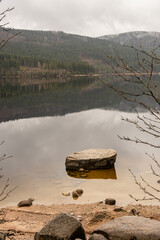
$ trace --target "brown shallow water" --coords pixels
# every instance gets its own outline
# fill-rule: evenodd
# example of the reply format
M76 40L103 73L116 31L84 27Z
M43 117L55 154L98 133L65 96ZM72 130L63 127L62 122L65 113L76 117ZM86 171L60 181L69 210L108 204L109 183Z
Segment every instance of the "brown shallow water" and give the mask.
M113 169L97 170L93 170L81 172L79 171L67 171L68 176L75 178L86 179L117 179L116 172L115 168L111 168Z
M108 111L95 109L93 110L70 114L60 117L54 117L36 118L12 121L0 124L1 140L5 139L5 143L1 147L1 154L5 153L9 155L13 155L13 157L1 163L3 175L5 173L4 182L7 177L10 177L10 187L19 186L12 194L11 197L7 199L3 205L16 205L21 199L35 198L35 203L40 204L79 203L89 203L103 200L108 197L117 198L117 205L124 205L133 202L129 194L140 196L140 192L128 170L131 169L138 176L142 175L152 183L157 184L157 179L152 177L151 171L149 166L150 161L144 152L152 153L152 150L144 146L126 142L120 140L117 135L138 136L137 130L125 123L121 121L121 116L126 116L134 119L136 115L129 113L125 113L117 111ZM73 173L65 171L65 157L76 151L80 151L89 148L110 148L117 151L117 157L115 169L110 170L94 171L88 172L86 177L81 177L78 172ZM71 196L67 197L63 196L61 192L71 192L78 187L83 188L84 194L75 201Z

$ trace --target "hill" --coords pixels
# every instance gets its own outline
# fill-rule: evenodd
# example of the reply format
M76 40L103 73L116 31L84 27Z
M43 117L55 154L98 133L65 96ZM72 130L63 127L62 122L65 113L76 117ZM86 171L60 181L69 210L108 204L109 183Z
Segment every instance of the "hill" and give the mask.
M13 29L9 32L0 30L0 40L4 39L20 32L20 34L14 38L9 41L3 50L0 55L1 70L1 74L4 74L5 70L9 71L14 69L15 71L22 70L22 67L34 68L53 71L61 69L65 70L70 73L91 73L106 70L106 63L105 65L106 54L112 55L114 47L122 55L126 57L128 61L134 61L135 56L132 50L126 49L118 43L111 41L103 39L93 38L71 34L67 34L63 32L40 31L20 30L15 30Z
M160 34L159 32L155 32L137 31L133 31L135 32L130 32L118 34L110 35L106 35L99 37L99 39L103 39L116 42L117 43L119 43L123 45L127 45L131 46L132 45L136 47L138 47L141 45L144 47L149 49L154 47L154 45L159 45L160 38Z

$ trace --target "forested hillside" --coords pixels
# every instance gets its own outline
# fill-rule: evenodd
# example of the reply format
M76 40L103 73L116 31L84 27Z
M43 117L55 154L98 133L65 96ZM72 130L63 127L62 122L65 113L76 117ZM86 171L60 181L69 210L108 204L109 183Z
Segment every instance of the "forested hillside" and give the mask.
M100 39L81 36L77 35L67 34L62 32L40 31L18 30L12 30L8 32L4 31L0 33L0 40L4 39L19 32L21 33L14 38L9 41L3 50L0 55L0 73L1 75L17 73L17 71L23 70L27 68L32 68L33 72L35 68L41 71L49 71L64 70L70 74L85 74L97 72L102 71L107 71L107 67L105 63L106 54L113 54L113 50L114 48L123 56L130 62L134 63L135 55L131 49L126 49L118 43Z

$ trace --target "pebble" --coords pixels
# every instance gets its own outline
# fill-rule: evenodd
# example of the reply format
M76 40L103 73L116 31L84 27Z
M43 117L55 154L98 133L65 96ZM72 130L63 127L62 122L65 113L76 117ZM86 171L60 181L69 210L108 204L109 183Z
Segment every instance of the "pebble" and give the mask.
M113 211L117 212L124 211L122 207L118 207L113 210Z
M83 189L79 189L81 188L74 190L80 195L84 194L83 193Z
M76 191L74 191L72 192L72 196L74 199L78 199L79 195Z
M85 171L82 167L81 169L80 167L79 172L84 172Z
M74 213L72 212L69 214L72 216L74 216Z
M105 198L105 204L110 205L115 205L116 204L116 200L111 198L107 198L106 200Z
M140 213L135 210L137 209L131 209L130 213L131 213L136 216L137 215Z
M80 174L80 177L85 178L87 177L87 174Z
M83 219L81 215L78 215L77 218L78 221L82 221Z
M160 183L160 180L158 180L157 183Z
M34 200L33 198L29 198L28 200L23 200L19 202L17 206L19 207L30 206L31 206Z
M62 195L66 196L70 196L70 193L68 192L62 192Z
M76 175L76 173L72 172L68 172L68 173L70 176L75 177Z

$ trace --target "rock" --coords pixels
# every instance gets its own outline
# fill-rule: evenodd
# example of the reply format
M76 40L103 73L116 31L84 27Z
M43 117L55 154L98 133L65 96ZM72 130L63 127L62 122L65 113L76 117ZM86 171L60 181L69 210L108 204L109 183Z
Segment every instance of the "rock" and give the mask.
M138 212L134 209L131 209L130 213L131 213L136 216L137 215L140 213Z
M69 214L72 216L74 216L74 213L72 212Z
M6 235L8 234L1 232L0 233L0 240L5 240L6 239Z
M83 151L74 153L68 156L65 163L67 171L68 170L78 170L82 168L88 170L106 169L114 167L114 162L115 164L117 154L116 151L115 151L111 149L89 149Z
M63 240L74 240L77 238L79 238L83 240L86 240L85 233L81 223L73 217L65 213L60 213L62 214L57 215L55 219L51 220L48 224L43 227L40 232L35 234L34 240Z
M78 215L77 218L78 221L82 221L83 219L84 218L80 215Z
M80 167L79 172L84 172L85 171L82 167L81 169Z
M27 206L31 206L33 201L35 200L32 198L27 199L29 200L24 200L19 202L17 206L20 207Z
M122 207L118 207L113 210L113 211L118 212L124 211Z
M83 173L84 174L80 174L80 177L85 178L87 177L87 174Z
M75 200L76 199L79 197L79 194L75 191L72 192L72 196Z
M97 229L95 230L89 240L96 240L98 239L96 234L101 235L99 236L106 237L103 239L122 240L129 240L133 239L142 240L159 240L160 238L160 222L158 221L147 218L135 216L124 216L111 221L106 223L107 224L102 225Z
M104 237L106 236L102 236L104 235L94 233L89 239L90 240L106 240L108 239Z
M158 180L157 183L160 183L160 180Z
M83 189L76 189L75 191L80 195L84 194L83 193Z
M94 213L94 216L90 219L89 223L91 224L95 224L93 223L99 222L105 219L106 218L110 217L109 216L106 212L107 211L102 211Z
M74 177L76 177L77 174L76 173L72 171L68 171L68 175Z
M68 192L62 192L62 195L66 196L70 196L70 193Z
M10 230L9 230L7 234L7 237L10 237L15 236L15 232L14 232Z
M110 205L115 205L116 204L116 200L111 198L107 198L106 200L105 198L105 204Z

